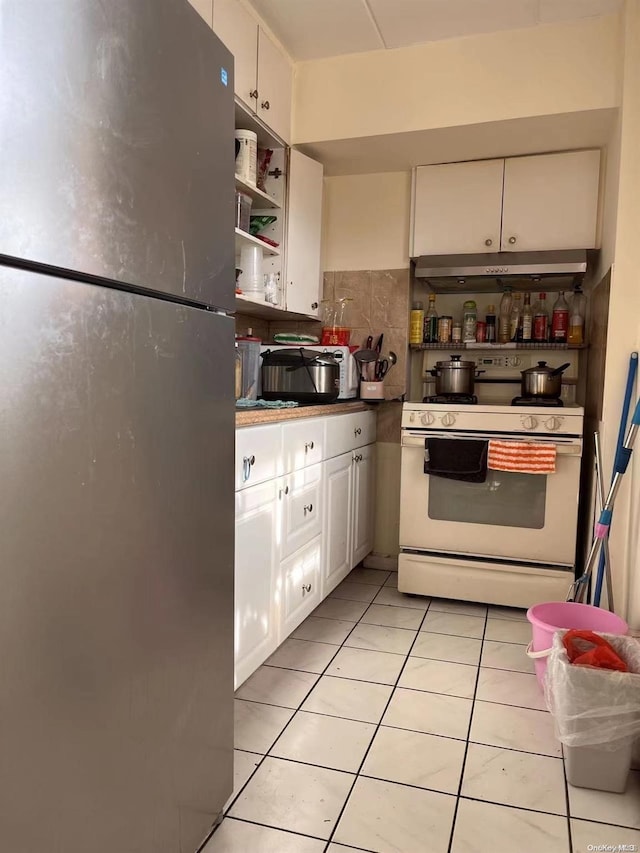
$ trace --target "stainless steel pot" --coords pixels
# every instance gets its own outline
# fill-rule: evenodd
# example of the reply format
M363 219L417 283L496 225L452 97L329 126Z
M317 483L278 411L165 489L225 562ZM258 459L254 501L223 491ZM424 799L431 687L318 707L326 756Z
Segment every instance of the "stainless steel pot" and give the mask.
M452 394L473 395L475 378L484 371L478 371L474 361L462 361L460 355L452 355L449 361L438 361L435 368L429 372L436 378L436 395Z
M570 363L566 363L557 368L553 368L547 365L546 361L540 361L536 366L520 372L522 376L521 385L522 397L529 397L534 396L546 398L559 398L561 394L562 376L563 372L570 366Z
M261 354L262 362L261 373L262 397L267 400L279 400L321 404L333 402L339 395L340 365L332 355L304 348L278 350L267 350Z

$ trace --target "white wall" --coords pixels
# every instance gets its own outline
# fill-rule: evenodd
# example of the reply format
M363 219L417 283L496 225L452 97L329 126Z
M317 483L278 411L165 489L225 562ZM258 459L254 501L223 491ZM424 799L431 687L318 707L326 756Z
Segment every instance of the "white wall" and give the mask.
M409 264L410 172L389 172L385 173L325 178L324 186L323 245L323 270L370 270L407 268Z
M434 42L409 48L349 55L297 64L294 87L293 140L297 144L323 140L362 137L555 114L613 107L619 104L618 16L607 16L527 29Z

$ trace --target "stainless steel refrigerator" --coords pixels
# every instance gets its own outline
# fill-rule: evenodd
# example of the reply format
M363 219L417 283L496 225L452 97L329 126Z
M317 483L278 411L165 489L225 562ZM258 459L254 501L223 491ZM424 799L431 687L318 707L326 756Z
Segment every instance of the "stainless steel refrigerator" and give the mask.
M232 56L185 0L0 0L0 850L16 853L192 853L205 838L232 790L234 439L233 366L234 239L233 70Z

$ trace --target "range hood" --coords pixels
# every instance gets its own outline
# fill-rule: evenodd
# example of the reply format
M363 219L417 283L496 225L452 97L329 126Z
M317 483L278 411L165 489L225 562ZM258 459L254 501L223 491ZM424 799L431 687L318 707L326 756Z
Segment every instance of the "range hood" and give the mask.
M414 277L426 280L432 291L436 293L484 293L499 292L508 284L515 290L528 291L539 289L551 291L570 290L582 281L587 268L587 252L583 250L559 250L539 252L511 252L475 254L422 256L415 259Z

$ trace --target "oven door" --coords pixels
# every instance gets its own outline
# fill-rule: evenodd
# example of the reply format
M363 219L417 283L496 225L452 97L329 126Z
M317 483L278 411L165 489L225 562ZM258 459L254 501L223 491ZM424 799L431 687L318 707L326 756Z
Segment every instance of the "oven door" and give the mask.
M556 474L537 475L488 470L486 483L468 483L424 474L425 438L470 439L490 439L491 435L424 432L404 429L402 437L400 544L402 549L515 560L573 567L575 558L580 468L582 440L575 437L537 437L536 442L547 441L557 446ZM522 435L512 435L513 440L523 440Z

